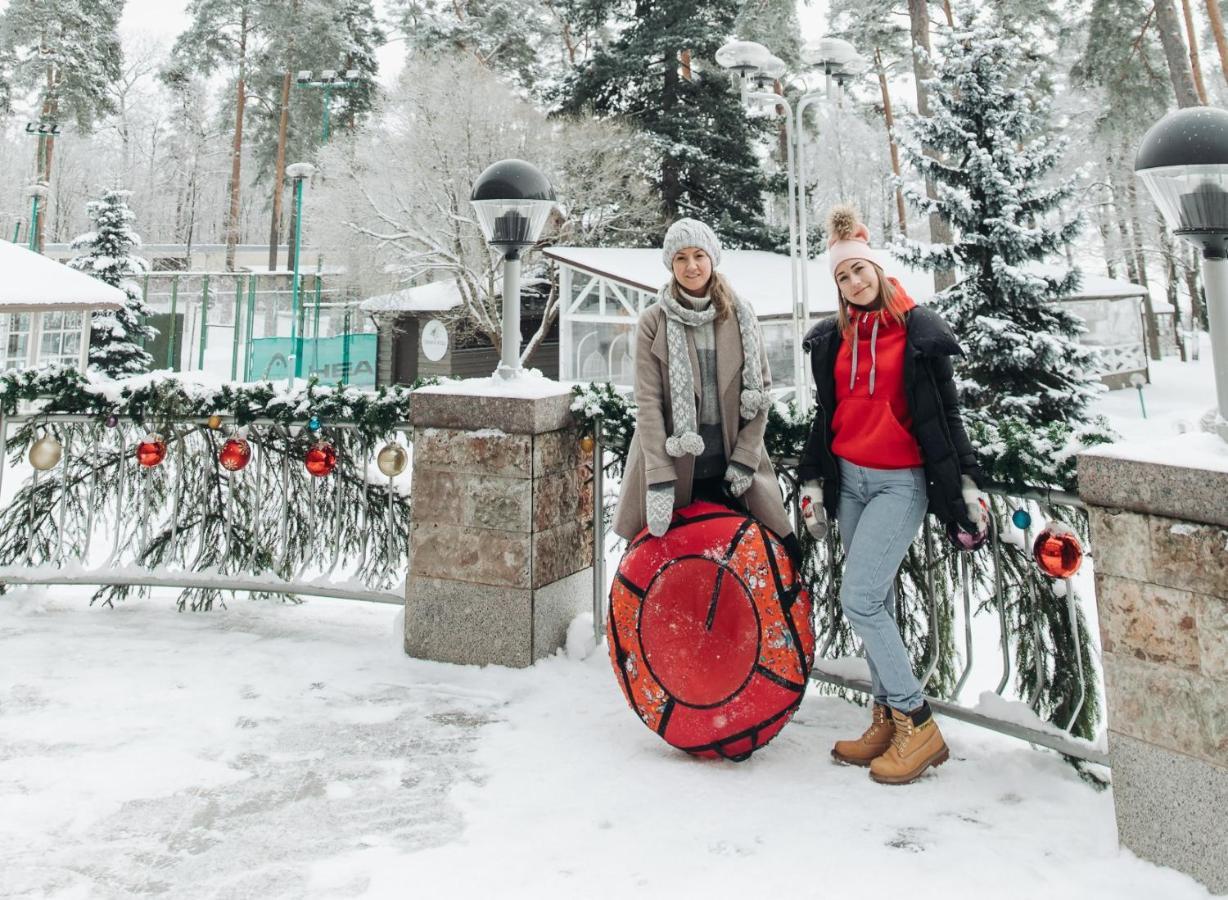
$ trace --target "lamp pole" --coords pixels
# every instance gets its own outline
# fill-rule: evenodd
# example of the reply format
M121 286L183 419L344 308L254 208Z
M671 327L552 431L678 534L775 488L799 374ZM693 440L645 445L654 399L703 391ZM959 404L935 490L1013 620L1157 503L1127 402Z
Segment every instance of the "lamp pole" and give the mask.
M782 95L766 90L767 86L785 74L786 65L763 45L748 41L731 41L718 50L715 61L738 76L744 102L764 103L785 109L787 196L787 214L789 219L794 328L793 365L796 403L800 411L807 412L814 401L811 380L802 344L810 319L808 271L809 262L807 204L804 176L805 168L804 113L811 104L831 94L831 78L835 76L851 74L844 66L859 58L851 43L838 39L825 39L812 48L807 48L813 58L811 62L823 64L827 77L827 91L806 91L793 105Z
M504 379L514 379L522 370L520 355L520 302L521 252L538 241L557 198L548 179L532 164L516 159L506 159L491 165L475 180L471 200L484 236L490 245L503 256L501 360L494 375Z
M26 192L31 199L30 226L28 248L33 251L39 252L38 241L40 202L48 194L48 185L44 182L37 182L27 187Z
M322 71L318 77L310 70L299 71L296 76L296 84L302 88L315 88L323 90L321 143L328 143L330 135L331 99L334 90L344 90L355 86L362 74L356 69L347 70L343 74L335 70L327 69Z
M301 373L302 345L302 335L298 326L300 311L300 269L299 262L301 246L302 205L303 183L315 172L315 167L309 163L297 163L287 167L286 174L294 180L295 226L293 239L295 252L292 279L292 315L290 335L290 356L288 362L288 383L292 386Z
M1204 416L1203 427L1228 441L1228 110L1202 106L1177 110L1163 117L1150 128L1140 143L1134 167L1173 233L1200 247L1218 408Z

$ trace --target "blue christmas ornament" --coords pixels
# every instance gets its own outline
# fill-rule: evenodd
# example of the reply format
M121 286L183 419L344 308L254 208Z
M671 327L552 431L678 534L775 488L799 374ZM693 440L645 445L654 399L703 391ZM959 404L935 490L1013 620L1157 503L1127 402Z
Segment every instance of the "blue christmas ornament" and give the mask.
M321 427L321 423L319 417L315 415L312 415L307 424L308 429L313 432L319 431Z
M1015 526L1021 530L1025 530L1030 527L1032 520L1030 513L1024 509L1016 509L1012 515L1012 521Z

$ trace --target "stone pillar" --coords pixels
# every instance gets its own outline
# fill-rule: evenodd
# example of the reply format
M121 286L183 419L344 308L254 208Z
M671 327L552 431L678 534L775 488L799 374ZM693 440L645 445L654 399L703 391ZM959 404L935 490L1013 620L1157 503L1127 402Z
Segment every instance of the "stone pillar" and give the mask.
M533 397L491 395L497 389L483 379L480 393L464 393L466 382L422 388L413 394L414 444L410 565L406 596L405 651L413 657L458 663L527 666L563 645L570 620L591 606L593 500L589 459L580 448L578 429L570 412L571 394L566 387L546 381Z
M1175 436L1161 447L1119 444L1085 453L1078 459L1079 491L1089 506L1108 710L1109 750L1119 841L1139 856L1187 872L1216 892L1228 891L1228 444L1219 449L1216 436L1200 434Z

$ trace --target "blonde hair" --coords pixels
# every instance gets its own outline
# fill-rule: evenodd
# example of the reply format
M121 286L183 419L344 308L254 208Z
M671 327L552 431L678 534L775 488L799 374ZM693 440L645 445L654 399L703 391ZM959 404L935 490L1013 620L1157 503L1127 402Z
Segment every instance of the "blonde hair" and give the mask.
M900 325L904 324L907 308L901 298L902 294L888 279L882 268L870 260L864 261L873 267L879 277L879 292L877 300L880 304L880 308L887 311ZM837 321L841 333L848 337L852 329L852 322L849 312L849 305L837 283L838 312Z
M712 305L716 313L716 320L724 322L734 310L734 302L735 294L727 279L720 273L714 270L707 286ZM676 277L671 276L670 286L671 293L675 300L685 300L684 292Z

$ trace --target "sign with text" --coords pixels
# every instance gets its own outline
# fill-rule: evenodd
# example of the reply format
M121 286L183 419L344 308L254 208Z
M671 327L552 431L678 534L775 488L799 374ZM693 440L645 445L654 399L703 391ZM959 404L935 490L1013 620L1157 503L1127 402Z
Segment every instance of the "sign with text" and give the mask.
M299 368L301 377L316 376L324 384L334 384L339 381L361 388L375 388L377 335L366 333L348 335L348 354L346 344L347 338L343 335L315 339L307 338L302 341L302 358ZM289 378L290 337L255 338L251 343L250 367L248 377L253 380L275 380Z

